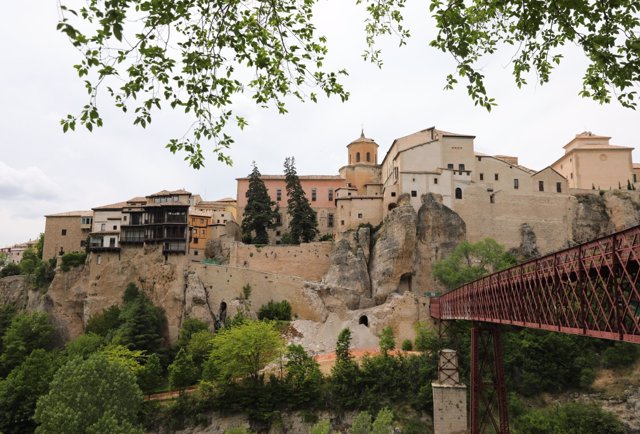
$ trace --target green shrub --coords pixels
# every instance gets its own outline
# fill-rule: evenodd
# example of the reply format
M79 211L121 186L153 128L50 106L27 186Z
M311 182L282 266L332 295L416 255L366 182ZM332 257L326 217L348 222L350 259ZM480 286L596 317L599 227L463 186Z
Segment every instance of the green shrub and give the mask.
M61 258L61 267L62 271L67 272L72 268L79 266L84 264L86 260L87 254L83 252L71 252L64 254Z
M291 306L289 302L285 300L278 302L271 300L265 305L261 306L258 312L258 318L261 320L274 320L291 321Z
M21 275L21 270L19 265L14 263L9 263L3 267L0 271L0 278L17 275Z
M603 365L608 368L613 368L631 365L638 359L639 353L638 345L621 342L616 342L604 351L602 356L603 358Z
M334 239L333 234L324 234L317 240L321 242L326 241L333 241Z
M401 347L403 351L412 351L413 349L413 344L411 340L407 339L406 339L404 340L403 341Z

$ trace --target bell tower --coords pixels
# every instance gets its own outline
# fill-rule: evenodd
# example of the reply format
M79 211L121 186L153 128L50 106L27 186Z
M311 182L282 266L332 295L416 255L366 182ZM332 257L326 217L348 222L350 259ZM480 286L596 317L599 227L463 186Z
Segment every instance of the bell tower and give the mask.
M378 195L380 180L380 169L377 162L378 154L378 145L373 139L365 137L364 131L361 131L361 136L347 145L348 157L348 164L344 166L340 169L340 173L347 183L348 187L356 190L355 194L359 196Z
M378 144L373 139L365 137L363 130L361 132L361 136L347 145L348 153L348 165L356 165L360 164L369 165L377 165Z

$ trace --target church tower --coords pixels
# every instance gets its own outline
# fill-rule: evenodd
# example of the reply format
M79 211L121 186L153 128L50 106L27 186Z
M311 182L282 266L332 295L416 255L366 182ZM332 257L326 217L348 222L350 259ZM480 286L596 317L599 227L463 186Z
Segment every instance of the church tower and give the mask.
M359 138L353 141L347 146L348 152L348 165L364 164L369 165L377 165L378 144L373 139L365 137L363 129Z
M346 181L349 187L357 191L355 195L360 196L379 195L380 183L380 169L377 162L378 154L378 145L373 139L365 137L363 130L361 136L347 145L348 155L348 164L344 166L340 169L340 174Z

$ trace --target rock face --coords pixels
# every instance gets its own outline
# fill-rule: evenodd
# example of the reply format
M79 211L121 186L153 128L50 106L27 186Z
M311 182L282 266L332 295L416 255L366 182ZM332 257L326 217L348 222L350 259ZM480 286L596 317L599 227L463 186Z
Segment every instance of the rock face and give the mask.
M519 247L510 250L510 253L517 258L518 262L522 262L539 257L540 253L537 246L537 237L531 226L527 223L523 223L520 228L521 243Z
M28 287L25 276L19 276L9 276L0 279L0 306L12 304L19 310L23 310L27 307L28 297Z
M209 304L209 297L205 286L196 273L192 272L185 272L184 308L182 312L183 317L181 322L188 318L193 318L198 319L208 324L211 330L213 329L217 318Z
M357 231L351 231L335 244L332 254L330 268L322 281L324 285L328 286L333 295L342 300L352 309L359 308L361 298L371 298L371 285L367 262L370 241L369 228L361 228Z
M580 244L585 242L608 234L614 231L614 227L611 221L604 195L588 194L579 194L575 196L577 200L574 222L572 228L572 242L575 244Z
M441 203L438 196L430 193L423 196L422 203L417 215L417 235L416 254L414 264L414 276L413 287L414 291L425 291L438 286L431 274L433 263L446 257L454 250L458 243L465 239L466 233L466 224L458 214Z
M322 282L333 296L344 302L349 309L361 309L385 303L390 294L408 291L419 293L438 287L431 277L431 269L434 262L447 256L465 236L465 223L457 213L442 204L439 196L430 193L423 197L423 203L417 214L411 204L409 196L405 194L400 196L397 207L390 211L380 229L372 236L369 228L363 227L345 234L341 240L336 243L331 260L331 265Z
M389 294L402 289L411 290L411 283L414 266L414 255L417 235L416 231L417 219L416 213L409 201L409 196L403 193L398 200L398 206L389 212L381 228L374 237L369 268L372 286L372 298L379 304L383 303Z

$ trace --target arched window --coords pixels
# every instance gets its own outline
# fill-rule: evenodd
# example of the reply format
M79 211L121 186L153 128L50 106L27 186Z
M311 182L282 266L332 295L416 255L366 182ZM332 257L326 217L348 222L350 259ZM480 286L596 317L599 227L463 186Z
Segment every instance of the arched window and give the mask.
M455 191L455 198L458 199L462 199L462 192L461 188L456 188Z
M358 151L356 154L356 162L360 162L360 154Z
M371 160L370 152L367 152L366 155L366 161L368 162L372 161Z

